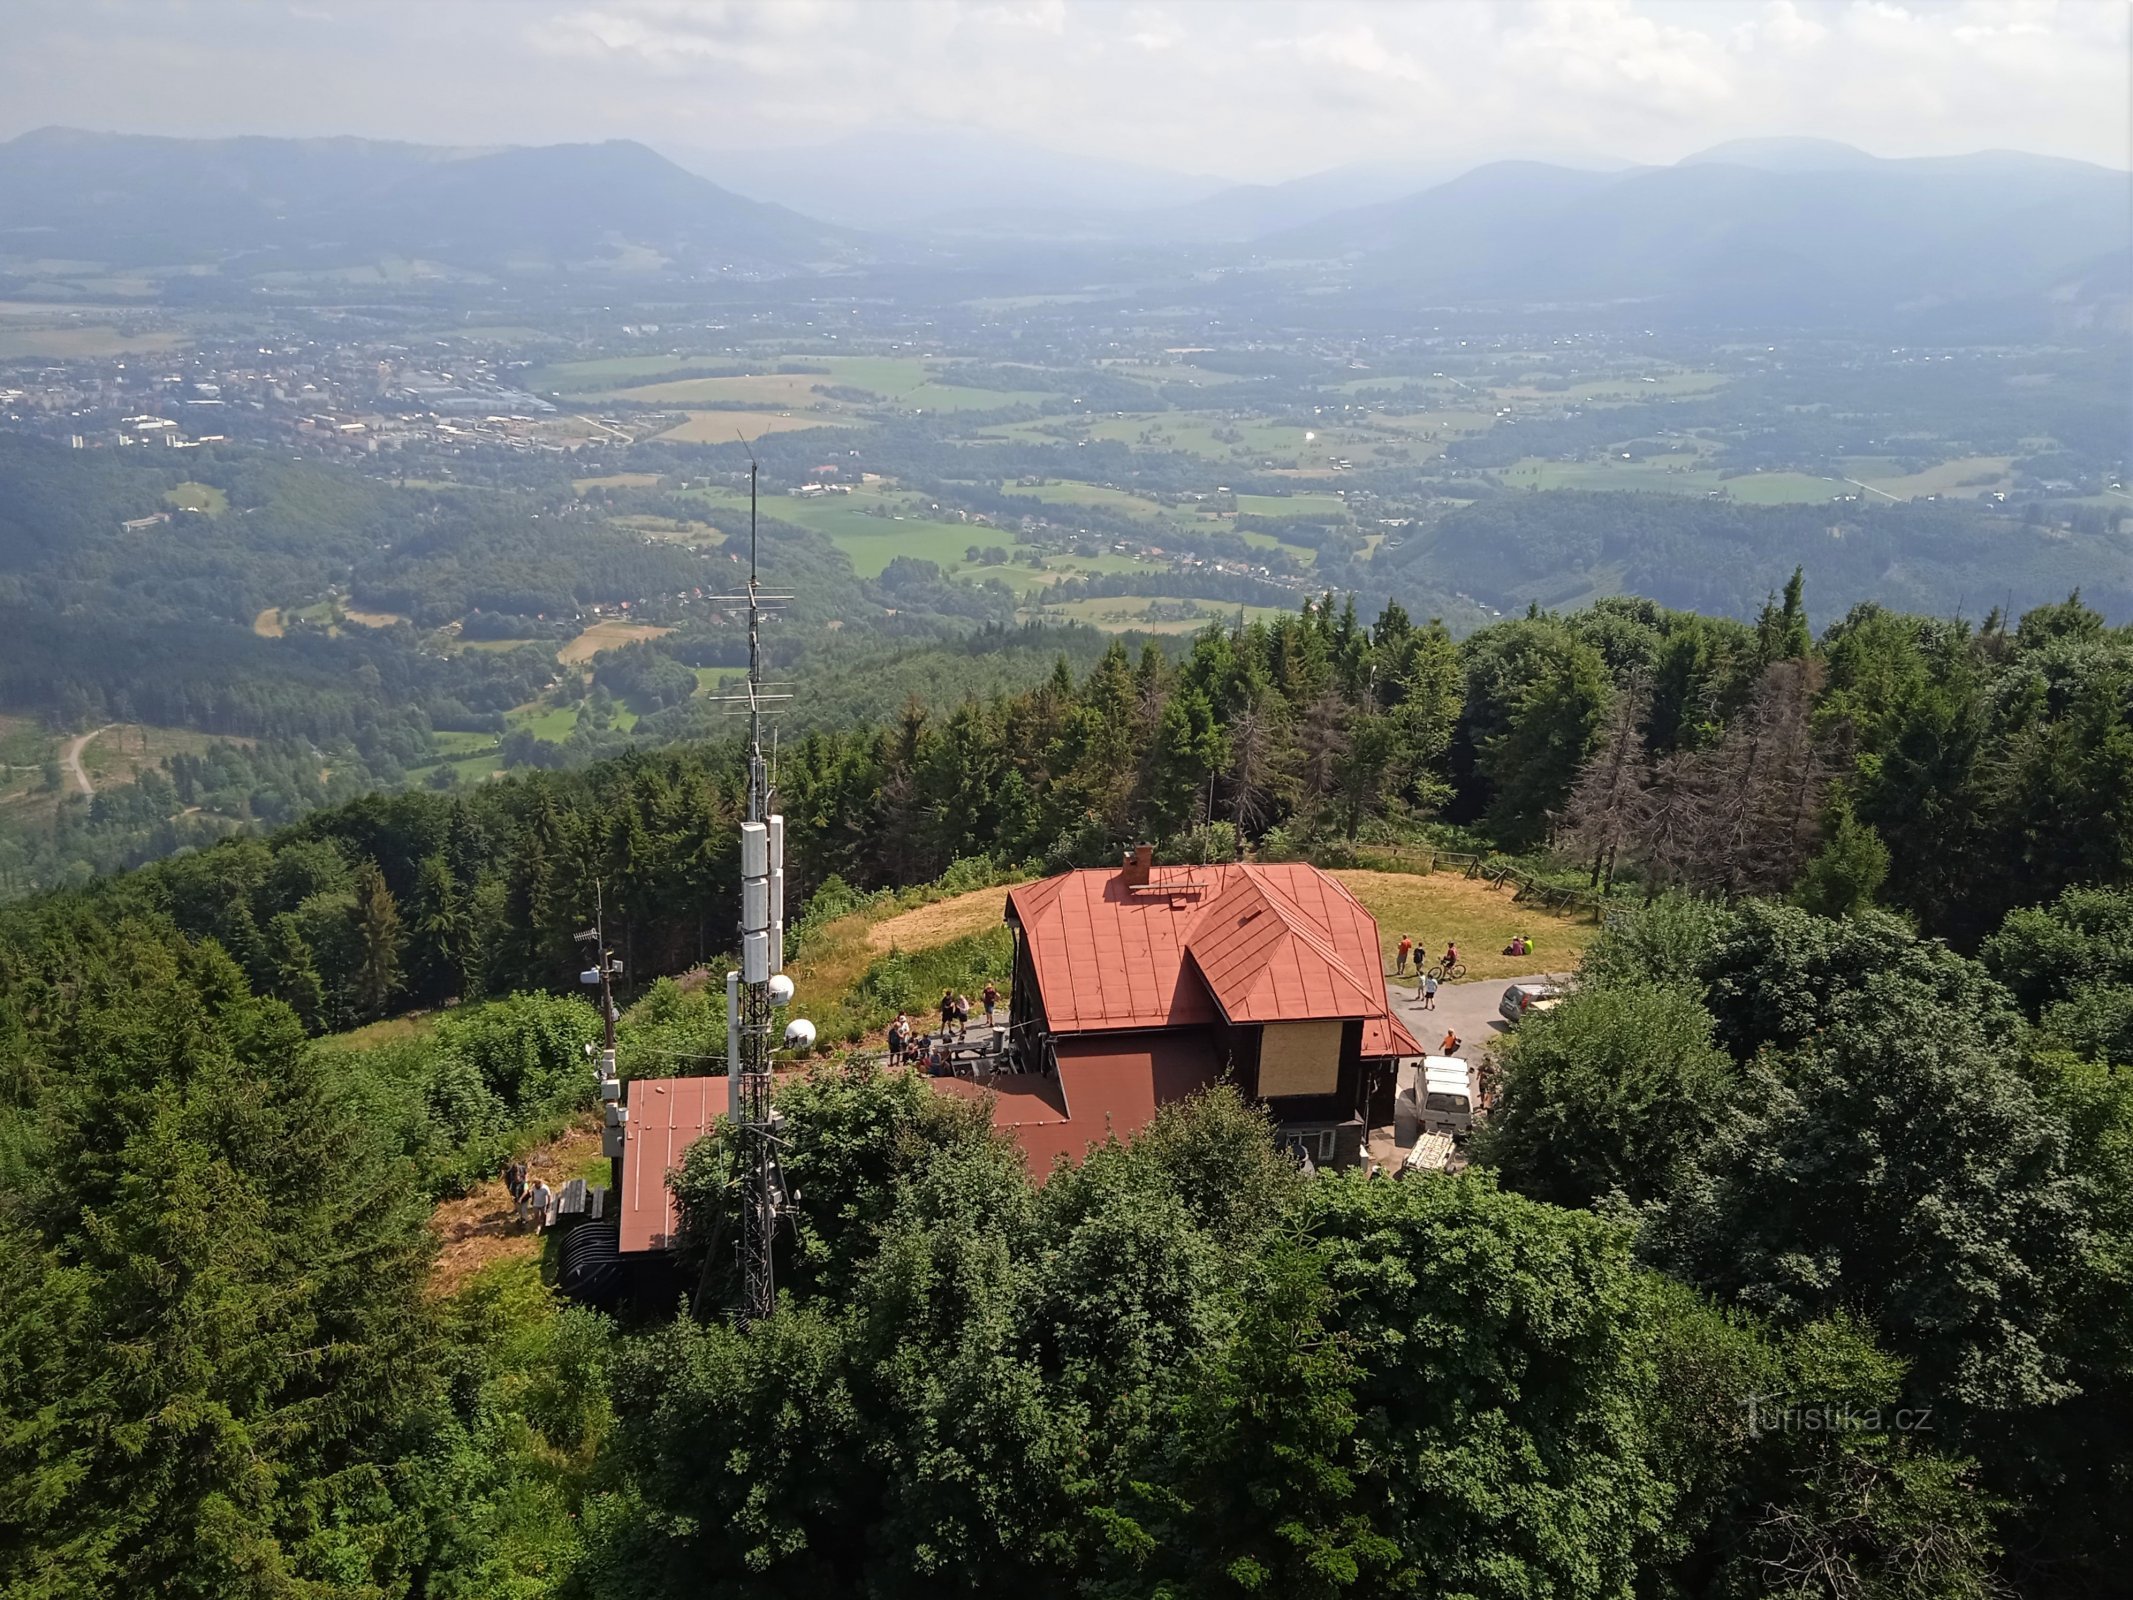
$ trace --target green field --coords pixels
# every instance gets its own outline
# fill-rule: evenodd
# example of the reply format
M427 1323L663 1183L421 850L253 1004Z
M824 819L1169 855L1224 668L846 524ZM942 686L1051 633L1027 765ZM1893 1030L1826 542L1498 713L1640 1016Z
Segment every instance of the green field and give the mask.
M1232 623L1241 612L1247 621L1270 620L1286 615L1286 608L1232 604L1210 600L1192 600L1171 596L1128 596L1092 598L1044 605L1042 616L1082 622L1112 632L1138 631L1173 634L1197 633L1211 622ZM1186 617L1150 617L1150 611L1166 608L1181 608L1195 606L1200 614Z
M919 496L870 484L851 494L802 498L787 495L771 496L761 504L761 514L821 532L847 554L860 576L875 577L898 555L933 561L946 568L962 567L969 547L1011 546L1012 534L998 527L931 518L921 507ZM746 516L746 496L720 487L688 490L686 494L731 517ZM875 507L888 514L874 515Z
M1342 495L1328 492L1301 492L1290 495L1239 494L1233 496L1238 513L1277 519L1323 519L1329 521L1345 521L1349 515L1347 501Z
M1506 487L1608 491L1637 491L1697 495L1720 493L1746 504L1808 503L1831 500L1851 491L1838 481L1800 473L1768 472L1721 477L1716 470L1699 464L1701 457L1684 453L1635 461L1557 462L1528 458L1498 472Z
M84 323L50 327L23 327L0 320L0 358L89 359L137 353L161 353L190 343L186 335L170 331L127 332L108 323Z
M686 443L721 444L754 440L768 434L820 428L849 426L855 418L808 411L782 412L723 410L688 411L684 421L656 436L664 440Z
M1168 506L1129 491L1071 480L1055 480L1039 485L1004 483L1000 485L1001 493L1033 499L1049 505L1091 506L1150 521L1196 515L1195 509Z
M163 498L165 502L180 509L203 513L210 516L220 516L229 508L225 491L215 486L187 481L165 491Z
M1884 458L1846 458L1842 464L1846 477L1899 499L1933 495L1973 496L2010 487L2012 457L2001 456L1962 458L1943 462L1919 472L1904 474L1898 462ZM1967 482L1976 479L1988 480L1983 482Z
M670 361L647 372L613 371L602 387L598 380L621 363L586 362L550 369L550 373L585 392L662 407L746 406L774 414L790 411L856 418L883 405L898 412L989 410L1054 398L1043 391L1006 391L961 386L954 382L955 363L915 357L861 356L775 358L749 364L765 369L746 376L658 380L658 372L722 364L717 357ZM859 390L876 398L866 401L832 398L819 391L832 388ZM783 362L828 369L820 372L782 373L771 370Z

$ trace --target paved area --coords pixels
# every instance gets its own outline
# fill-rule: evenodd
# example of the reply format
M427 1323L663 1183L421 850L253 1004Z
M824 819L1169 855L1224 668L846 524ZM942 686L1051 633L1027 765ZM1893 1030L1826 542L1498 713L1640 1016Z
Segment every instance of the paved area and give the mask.
M1469 1092L1478 1102L1480 1062L1494 1042L1509 1030L1498 1010L1504 991L1514 983L1566 983L1571 975L1559 972L1441 985L1432 1008L1424 1009L1412 978L1387 977L1394 1011L1427 1053L1436 1054L1448 1028L1462 1040L1458 1054L1470 1063ZM1369 1143L1370 1158L1396 1170L1414 1144L1417 1129L1403 1118L1397 1125L1371 1129ZM1400 1067L1399 1088L1403 1095L1412 1090L1420 1063L1409 1062Z

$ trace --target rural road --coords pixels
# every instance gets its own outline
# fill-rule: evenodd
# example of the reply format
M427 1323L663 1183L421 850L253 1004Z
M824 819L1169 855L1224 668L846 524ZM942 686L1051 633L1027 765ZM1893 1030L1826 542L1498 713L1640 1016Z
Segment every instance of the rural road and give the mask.
M85 796L94 796L94 787L82 763L81 757L89 742L105 731L109 730L117 724L108 724L78 736L69 743L62 758L63 767L81 794Z

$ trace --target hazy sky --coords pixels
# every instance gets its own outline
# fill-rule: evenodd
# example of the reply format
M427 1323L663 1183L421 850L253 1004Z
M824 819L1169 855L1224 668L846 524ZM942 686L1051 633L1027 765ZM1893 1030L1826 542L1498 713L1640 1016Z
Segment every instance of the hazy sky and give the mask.
M2129 7L2116 0L1435 0L350 0L4 0L7 47L0 51L0 138L47 123L170 134L350 133L462 144L620 137L698 149L817 142L881 122L950 121L1074 150L1240 179L1275 179L1354 161L1562 151L1664 161L1729 137L1792 133L1836 137L1891 156L2009 146L2128 165Z

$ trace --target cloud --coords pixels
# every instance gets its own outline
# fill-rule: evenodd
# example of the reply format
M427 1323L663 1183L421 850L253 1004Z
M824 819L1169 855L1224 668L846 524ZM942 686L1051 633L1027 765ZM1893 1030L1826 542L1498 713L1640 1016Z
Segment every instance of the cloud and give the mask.
M1604 154L1657 162L1733 137L1798 133L1842 139L1888 155L2013 146L2127 164L2127 7L2085 0L1442 0L1419 6L1360 0L486 0L353 7L330 0L192 0L178 8L79 0L9 0L10 48L0 54L0 136L50 122L185 133L354 133L466 143L619 137L726 148L823 141L873 124L933 121L1115 159L1268 182L1352 161Z

